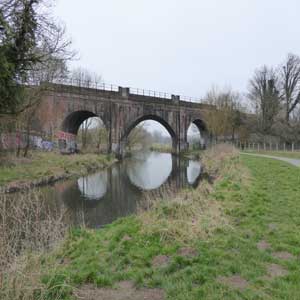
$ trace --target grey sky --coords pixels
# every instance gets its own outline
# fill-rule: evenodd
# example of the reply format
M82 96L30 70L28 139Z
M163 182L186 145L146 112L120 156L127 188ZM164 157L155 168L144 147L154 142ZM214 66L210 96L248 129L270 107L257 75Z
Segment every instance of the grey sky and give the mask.
M192 96L203 96L212 84L225 85L242 91L246 89L248 80L255 68L263 64L276 64L281 62L288 52L300 53L300 21L299 17L300 5L299 0L179 0L110 0L106 1L96 0L75 1L71 0L59 0L54 13L67 24L68 34L73 38L74 48L80 52L80 60L74 63L101 74L106 82L120 85L152 89Z
M289 51L300 55L300 21L299 16L300 0L168 0L87 0L83 1L59 0L54 13L66 24L68 33L73 39L73 45L80 55L80 60L73 63L74 66L81 66L102 75L107 83L174 93L188 96L203 97L208 89L214 84L221 86L229 86L242 92L246 91L249 78L256 68L264 64L277 65L284 59Z

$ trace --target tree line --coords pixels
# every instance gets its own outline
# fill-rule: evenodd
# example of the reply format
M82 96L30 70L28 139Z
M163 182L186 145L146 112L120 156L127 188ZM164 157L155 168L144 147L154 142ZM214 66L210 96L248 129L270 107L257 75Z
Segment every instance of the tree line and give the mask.
M222 89L214 87L205 95L205 103L213 105L208 114L207 119L209 130L216 139L221 138L235 140L235 139L260 142L272 141L278 141L290 143L296 142L300 142L300 57L294 54L288 54L284 62L274 67L263 66L255 70L254 75L250 78L247 93L243 94L236 92L229 88Z
M282 63L275 67L263 66L255 71L255 73L250 81L248 97L252 103L252 107L257 118L257 122L256 125L257 131L264 135L270 135L277 136L288 142L296 141L300 140L300 57L294 54L288 54L286 60Z

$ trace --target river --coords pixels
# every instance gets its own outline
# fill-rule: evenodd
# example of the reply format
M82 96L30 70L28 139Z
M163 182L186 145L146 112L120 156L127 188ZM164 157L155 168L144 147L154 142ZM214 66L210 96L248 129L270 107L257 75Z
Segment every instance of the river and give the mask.
M184 188L193 188L197 186L200 179L201 171L201 166L200 162L187 159L183 159L168 153L150 152L144 153L137 153L108 168L77 179L70 180L59 182L51 186L41 189L43 196L50 201L54 201L61 204L68 210L71 222L75 225L79 225L83 223L90 228L97 228L110 223L119 218L135 213L139 207L142 207L146 197L154 197L164 193L169 190L175 193Z

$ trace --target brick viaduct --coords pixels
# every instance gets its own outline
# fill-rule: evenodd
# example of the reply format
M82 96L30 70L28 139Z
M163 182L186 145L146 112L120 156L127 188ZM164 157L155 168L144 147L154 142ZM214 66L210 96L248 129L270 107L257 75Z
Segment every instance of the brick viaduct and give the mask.
M164 126L167 130L172 138L173 148L177 153L188 148L187 137L187 132L190 125L194 123L198 128L204 141L208 141L208 134L205 120L210 106L205 104L195 103L180 100L180 96L172 95L168 98L138 94L133 92L128 88L118 87L111 90L81 87L63 84L48 84L43 94L42 99L37 111L34 124L36 128L51 136L55 135L58 140L61 152L69 153L73 151L75 146L75 139L79 128L83 121L91 117L100 117L109 133L109 151L115 153L118 157L123 156L127 138L131 130L142 121L149 120L155 120Z

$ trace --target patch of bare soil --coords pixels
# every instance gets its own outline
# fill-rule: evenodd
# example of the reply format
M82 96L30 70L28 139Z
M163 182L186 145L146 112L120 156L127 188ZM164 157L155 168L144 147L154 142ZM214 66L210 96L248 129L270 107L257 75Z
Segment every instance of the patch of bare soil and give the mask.
M165 255L157 255L159 256L155 256L152 261L152 266L155 267L162 267L166 266L169 262L170 261L170 257L169 257Z
M184 247L186 248L180 248L177 253L178 253L178 255L190 258L196 257L198 255L198 251L195 249L188 247Z
M60 264L68 266L66 265L69 265L71 263L71 259L69 258L62 258L59 262Z
M120 282L117 289L107 288L98 288L92 285L87 285L83 286L77 291L76 296L78 300L138 300L163 300L165 297L163 290L159 289L149 289L145 288L139 289L134 288L133 282L128 281Z
M276 252L272 253L272 255L275 259L276 258L284 260L288 260L295 259L295 256L290 253L286 251L282 251L280 252Z
M266 250L271 248L271 245L267 242L264 240L261 241L257 243L257 248L260 250Z
M246 289L249 285L248 281L243 278L242 277L238 275L233 275L235 276L225 277L218 277L217 280L220 283L228 286L235 289L242 290Z
M125 235L122 239L122 241L129 241L133 239L129 236L129 235Z
M270 223L268 226L269 230L271 231L275 231L277 229L277 225L273 223Z
M288 273L288 271L284 268L281 266L277 264L269 264L267 267L267 277L266 275L265 279L272 279L274 278L286 276Z

